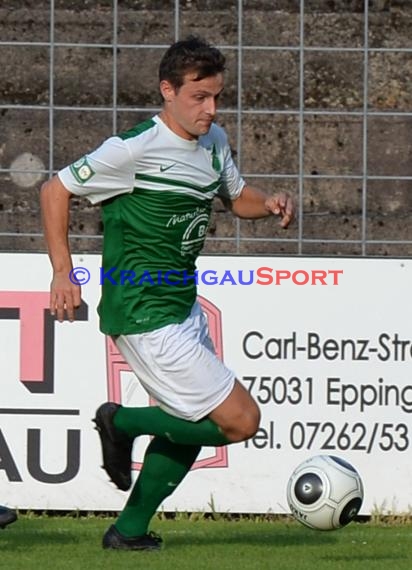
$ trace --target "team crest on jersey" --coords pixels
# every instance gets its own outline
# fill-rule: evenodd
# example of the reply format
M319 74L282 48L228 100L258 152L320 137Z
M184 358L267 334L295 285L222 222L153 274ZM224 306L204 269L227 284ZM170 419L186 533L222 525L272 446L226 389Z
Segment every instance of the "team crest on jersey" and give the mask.
M70 170L73 175L80 184L86 183L95 173L88 162L87 157L85 156L79 160L70 165Z

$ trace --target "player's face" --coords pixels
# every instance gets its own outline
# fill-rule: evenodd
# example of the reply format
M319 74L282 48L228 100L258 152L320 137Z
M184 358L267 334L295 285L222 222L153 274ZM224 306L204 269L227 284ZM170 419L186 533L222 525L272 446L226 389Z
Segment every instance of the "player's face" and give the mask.
M223 89L223 74L219 74L196 81L196 74L190 74L186 75L183 85L176 91L169 82L165 81L161 82L161 91L165 102L162 117L168 126L177 134L186 139L195 139L207 133L216 115L218 98Z

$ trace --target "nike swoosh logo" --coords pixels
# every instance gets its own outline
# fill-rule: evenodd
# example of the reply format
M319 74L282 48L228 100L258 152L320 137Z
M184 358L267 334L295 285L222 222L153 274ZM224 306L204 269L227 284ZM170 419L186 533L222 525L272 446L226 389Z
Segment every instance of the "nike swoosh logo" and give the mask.
M160 167L160 171L163 172L164 172L170 169L177 164L175 163L172 164L168 166L165 166L161 165Z

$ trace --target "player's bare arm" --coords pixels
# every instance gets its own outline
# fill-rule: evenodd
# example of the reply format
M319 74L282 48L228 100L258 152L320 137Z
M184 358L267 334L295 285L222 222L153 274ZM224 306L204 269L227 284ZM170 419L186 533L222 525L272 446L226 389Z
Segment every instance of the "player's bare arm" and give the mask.
M281 219L280 224L282 228L287 228L294 218L295 212L295 206L293 198L287 193L281 192L270 196L262 191L247 185L243 189L241 195L236 199L230 202L229 206L234 215L241 218L255 219L262 218L272 215L278 215Z
M50 291L50 311L52 315L56 315L59 321L63 322L65 311L70 322L74 320L74 310L80 305L81 297L81 290L79 286L71 282L69 276L72 269L72 263L68 239L69 215L69 207L71 195L56 175L50 180L43 184L40 195L40 201L44 231L44 233L53 270L53 276Z

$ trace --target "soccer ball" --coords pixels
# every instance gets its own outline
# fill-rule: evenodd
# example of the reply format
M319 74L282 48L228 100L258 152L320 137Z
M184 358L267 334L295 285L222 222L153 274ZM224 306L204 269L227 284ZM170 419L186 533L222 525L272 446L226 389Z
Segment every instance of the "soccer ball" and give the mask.
M361 507L363 499L363 485L359 474L352 465L338 457L326 455L316 455L298 465L290 477L287 486L287 501L292 514L301 523L311 528L321 530L334 530L345 526L355 518Z

